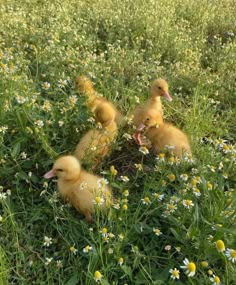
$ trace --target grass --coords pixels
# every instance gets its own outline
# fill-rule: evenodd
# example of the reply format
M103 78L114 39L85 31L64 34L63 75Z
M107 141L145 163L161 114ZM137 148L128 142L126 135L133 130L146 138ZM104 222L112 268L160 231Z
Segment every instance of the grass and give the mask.
M0 284L38 284L88 285L96 284L95 271L102 273L101 284L177 284L220 284L210 279L217 275L224 285L234 284L236 278L235 261L216 249L216 240L223 240L227 248L236 250L235 219L235 163L236 159L235 136L235 123L236 105L235 101L236 33L235 19L236 9L233 0L218 1L196 0L181 1L175 0L145 1L74 1L17 1L1 0L0 21L0 144ZM58 197L55 182L45 182L42 176L51 166L55 158L64 153L71 153L82 135L94 125L87 120L91 115L85 106L83 99L74 89L73 80L77 74L85 74L94 80L96 90L117 104L125 115L133 109L138 98L142 103L148 98L150 84L157 76L167 78L173 99L171 103L164 102L165 118L186 131L191 139L194 159L180 164L168 159L158 160L151 154L143 155L132 142L125 139L124 133L132 133L132 129L126 128L121 130L113 151L102 163L97 173L108 179L120 209L111 208L107 216L97 211L94 224L88 225L77 212ZM190 278L181 267L186 257L196 265L196 274ZM180 271L180 279L173 280L169 271L176 268ZM113 164L117 171L118 175L112 175L110 168ZM122 181L121 175L129 178L128 182ZM142 164L142 170L138 170L135 164ZM207 261L207 266L203 267L201 261ZM189 209L185 206L188 199L190 204Z

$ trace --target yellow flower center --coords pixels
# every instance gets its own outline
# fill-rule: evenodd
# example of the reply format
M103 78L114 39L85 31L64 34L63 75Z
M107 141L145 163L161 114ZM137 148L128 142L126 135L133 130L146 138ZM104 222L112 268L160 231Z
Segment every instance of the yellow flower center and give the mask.
M217 284L221 283L220 282L220 278L217 276L214 277L214 282Z
M179 275L179 271L176 269L175 268L172 272L172 274L174 277L178 277Z
M201 266L205 268L206 267L208 266L208 262L206 261L202 261L201 264Z
M160 153L159 156L159 158L164 158L165 157L165 153Z
M175 209L175 205L173 204L169 204L168 207L169 210L174 210Z
M225 245L223 241L222 240L218 240L216 243L216 247L219 252L221 252L225 251Z
M102 234L106 234L107 233L107 229L105 228L102 229Z
M125 212L128 208L128 207L125 203L122 207L122 208Z
M192 204L192 200L185 200L185 204L188 206L191 206Z
M145 203L150 203L150 201L149 197L145 197L144 200Z
M236 258L236 250L231 250L231 253L230 254L232 258Z
M196 270L196 265L192 262L191 262L187 265L187 269L191 272L195 272Z
M100 197L96 197L95 200L96 204L100 204L101 202L101 198Z
M102 278L102 274L98 271L95 271L95 272L94 276L96 280L100 280Z
M175 180L175 175L173 174L169 174L171 175L168 175L169 180L172 182Z

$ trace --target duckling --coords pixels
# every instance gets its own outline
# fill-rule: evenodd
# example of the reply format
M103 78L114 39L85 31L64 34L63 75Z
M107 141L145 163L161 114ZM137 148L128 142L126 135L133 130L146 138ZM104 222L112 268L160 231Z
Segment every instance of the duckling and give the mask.
M139 113L141 121L140 125L137 127L136 131L133 136L133 137L138 145L149 144L150 141L148 139L148 143L147 141L142 134L144 129L145 129L148 127L150 127L158 125L163 123L163 119L161 114L159 110L152 108L148 108L150 109L144 109L140 110L140 113Z
M162 106L161 97L165 97L164 98L169 101L172 101L172 97L169 95L168 90L168 85L166 81L166 80L159 78L154 81L151 87L151 91L150 92L151 96L149 100L143 105L140 105L135 108L131 113L133 117L133 125L137 127L142 123L143 117L142 117L148 109L155 109L163 115L163 110Z
M106 99L94 89L94 87L92 81L88 78L84 76L77 76L75 80L75 88L79 90L82 94L83 95L87 97L87 105L90 109L93 113L94 112L97 106L102 103L108 103L114 109L115 113L115 120L118 126L119 125L120 125L123 118L122 114L121 113L115 106L115 105L110 102Z
M104 178L97 176L93 175L83 170L79 161L74 156L70 155L66 155L61 157L56 160L54 164L52 169L44 175L44 178L50 178L56 176L58 177L57 184L60 195L74 207L85 216L87 222L92 222L92 215L94 211L94 201L96 197L100 197L103 202L102 208L108 208L112 201L112 191L109 186L102 182Z
M188 137L183 131L173 125L169 123L164 122L161 113L159 112L156 113L149 110L143 120L143 121L138 128L139 132L146 126L145 136L151 141L152 148L154 153L158 153L162 150L167 149L165 148L170 147L174 155L180 158L182 158L185 153L191 154L191 149Z
M92 160L95 168L99 164L102 158L106 156L110 149L112 144L115 140L117 136L118 132L117 126L115 120L115 112L109 102L103 102L96 107L95 112L95 120L101 124L101 129L97 130L89 130L82 138L76 147L74 154L79 160L83 161L86 158Z

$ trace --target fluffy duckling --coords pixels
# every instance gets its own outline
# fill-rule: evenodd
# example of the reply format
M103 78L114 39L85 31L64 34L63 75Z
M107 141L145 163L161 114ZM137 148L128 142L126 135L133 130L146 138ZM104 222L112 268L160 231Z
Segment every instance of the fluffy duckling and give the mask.
M94 163L95 161L94 167L98 164L102 158L106 156L110 149L112 144L115 140L117 136L118 132L117 126L115 120L115 112L111 105L107 102L102 102L104 103L99 104L95 110L95 120L101 124L101 129L95 130L89 130L82 138L76 147L75 153L74 154L78 159L83 161L85 158L89 158Z
M140 105L135 108L131 114L133 117L133 122L134 126L138 127L142 122L143 118L143 114L149 109L155 109L163 115L163 110L162 106L161 97L165 97L164 98L169 101L172 101L172 97L169 95L168 90L168 85L166 81L166 80L159 78L154 81L151 87L151 91L150 92L151 96L150 98L144 105Z
M104 103L110 104L110 106L114 109L115 113L115 120L118 126L121 122L123 118L123 117L121 113L113 104L103 97L102 96L101 94L97 93L95 89L94 88L92 81L88 78L84 76L77 76L75 80L75 88L79 90L82 94L83 95L87 97L87 106L92 110L90 111L94 112L96 108L99 104Z
M58 177L57 184L60 195L80 212L85 216L87 222L92 222L92 215L94 211L94 201L96 197L100 197L103 202L101 206L104 208L108 208L112 201L112 192L110 188L103 182L103 178L91 174L87 172L82 169L79 161L73 156L67 155L68 156L63 156L57 159L54 164L52 169L44 175L44 178L50 178L56 176Z
M151 141L152 148L154 153L158 153L163 150L164 150L168 147L171 147L171 150L176 157L182 158L185 153L191 154L191 149L190 145L189 140L186 134L178 128L171 124L163 122L162 114L159 112L156 113L151 110L148 110L143 120L143 121L138 128L138 131L141 131L146 126L145 136Z

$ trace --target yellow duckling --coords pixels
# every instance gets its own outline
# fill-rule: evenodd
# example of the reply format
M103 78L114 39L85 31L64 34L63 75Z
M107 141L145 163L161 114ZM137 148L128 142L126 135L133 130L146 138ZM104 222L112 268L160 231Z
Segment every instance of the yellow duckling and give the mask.
M123 118L123 117L121 113L115 106L115 105L110 102L106 99L94 89L94 87L92 81L88 78L84 76L77 76L75 80L75 88L79 90L80 91L82 95L87 97L87 105L93 113L100 103L105 103L110 104L110 106L114 109L115 113L115 120L118 126L121 122Z
M134 126L138 127L142 122L143 120L143 114L149 109L155 109L163 115L163 110L162 106L161 97L165 97L164 98L169 101L172 101L172 97L169 94L168 89L168 85L166 81L166 80L159 78L154 81L151 87L151 91L150 92L151 96L149 100L143 105L140 105L135 108L131 113L133 117L133 122Z
M87 172L82 169L79 161L73 156L67 155L68 156L63 156L57 159L54 164L52 169L44 175L44 178L50 178L56 176L58 177L57 183L59 192L62 197L76 208L80 212L85 216L87 222L92 222L92 215L94 211L94 204L99 204L103 208L109 207L112 201L112 192L109 186L104 183L105 180L101 177L93 175Z
M101 124L101 129L89 130L82 138L76 147L75 153L74 154L78 159L82 161L86 159L93 161L94 164L98 164L104 156L105 157L111 148L112 143L114 142L117 136L118 132L117 126L115 120L115 112L111 105L107 102L103 102L98 105L94 112L96 121Z
M143 121L138 128L138 131L140 131L146 127L145 136L151 141L153 152L158 153L161 151L168 149L168 151L173 153L176 157L182 158L185 153L191 154L191 149L188 137L183 131L171 124L163 122L162 116L160 112L155 112L151 109L146 112L146 116L143 119Z

